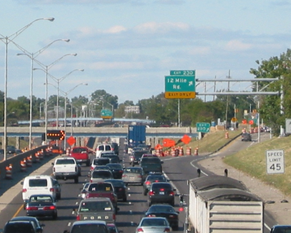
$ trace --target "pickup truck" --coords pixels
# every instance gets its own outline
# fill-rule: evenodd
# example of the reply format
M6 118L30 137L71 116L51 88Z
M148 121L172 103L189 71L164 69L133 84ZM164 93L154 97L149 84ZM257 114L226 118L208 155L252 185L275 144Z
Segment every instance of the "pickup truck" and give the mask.
M117 196L115 193L112 183L108 182L98 182L96 183L90 183L89 188L88 186L87 192L85 196L85 199L95 198L98 197L98 198L103 197L109 198L109 199L112 203L116 214L119 209L117 206Z
M74 183L78 183L78 178L80 175L80 166L78 165L76 160L72 157L59 157L61 158L57 158L53 164L52 162L53 168L53 175L55 179L63 179L65 180L70 179L74 179Z
M78 163L84 163L87 165L85 166L90 166L90 160L89 153L90 153L88 148L86 147L73 147L70 152L70 156L74 158L75 158Z
M76 214L76 220L78 221L95 220L104 221L107 223L114 223L116 219L115 209L114 208L109 198L88 198L90 199L85 199L80 202L77 212L73 209ZM100 231L95 231L98 232Z

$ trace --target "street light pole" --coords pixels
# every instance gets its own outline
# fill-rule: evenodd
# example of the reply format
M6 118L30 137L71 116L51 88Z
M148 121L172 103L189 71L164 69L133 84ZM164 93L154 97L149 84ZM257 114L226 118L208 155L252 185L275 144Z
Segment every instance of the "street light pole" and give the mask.
M57 83L57 107L56 122L56 128L58 128L59 110L59 85L61 81L62 81L71 74L76 71L82 71L83 73L84 69L75 69L73 70L64 76L58 79L57 78L53 78Z
M47 142L47 138L48 120L48 81L49 69L59 61L65 57L68 56L75 56L78 54L74 53L76 54L66 54L61 57L53 62L49 65L46 66L39 62L37 63L40 64L40 65L45 68L35 68L32 70L41 70L45 72L45 106L45 138L45 142Z
M34 53L30 53L28 52L20 46L15 43L13 43L25 53L18 53L17 56L24 55L28 56L31 60L31 69L30 88L30 112L29 131L29 148L31 151L32 143L32 125L33 111L32 113L33 107L33 68L34 60L38 62L35 58L39 55L49 47L49 46L58 41L63 41L68 42L71 40L67 39L59 39L52 42L46 46Z
M43 20L54 21L54 18L38 18L40 19L36 19L19 30L11 35L6 37L0 34L0 36L3 36L0 39L3 42L4 39L5 49L5 64L4 83L4 122L3 143L2 147L4 151L4 156L3 161L7 160L7 98L8 94L7 96L8 72L8 44L11 42L19 35L36 21Z

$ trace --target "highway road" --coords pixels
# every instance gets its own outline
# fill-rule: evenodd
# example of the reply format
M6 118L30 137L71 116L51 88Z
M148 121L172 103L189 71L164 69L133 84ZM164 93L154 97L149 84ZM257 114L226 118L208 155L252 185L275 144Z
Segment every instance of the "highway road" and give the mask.
M76 217L73 212L73 209L77 207L81 199L78 196L83 183L88 179L87 174L89 167L82 166L82 175L79 180L80 181L77 185L71 180L66 181L60 180L62 187L62 198L57 202L58 210L58 220L41 219L41 222L45 224L44 232L61 233L66 229L69 229L71 224L75 221ZM119 229L125 232L131 233L135 232L136 227L140 220L143 216L148 207L147 197L143 195L143 190L142 186L128 186L128 201L124 203L120 202L119 205L120 210L117 215L117 219L116 223ZM197 177L197 161L209 156L209 155L195 157L191 156L179 157L167 157L163 158L164 162L163 167L165 173L177 189L177 195L180 193L187 194L188 192L187 180ZM26 214L22 207L22 202L21 191L22 187L18 182L15 186L10 188L7 193L4 193L1 197L0 229L4 227L5 222L14 216L21 216ZM240 142L238 139L236 142L232 143L220 154L214 156L221 156L233 153L239 149L249 146L252 142ZM48 162L36 172L38 172L45 174L51 174L51 162ZM185 214L183 210L179 215L179 230L176 232L183 232L183 225L185 221ZM120 145L120 156L123 160L124 166L129 166L128 160L128 156L123 154L123 149ZM265 219L270 226L275 224L274 220L267 215ZM178 195L175 200L176 204L174 209L179 210L178 199ZM205 169L202 174L203 175L210 174ZM8 205L6 203L8 196L11 198ZM264 232L268 232L270 231L266 228Z

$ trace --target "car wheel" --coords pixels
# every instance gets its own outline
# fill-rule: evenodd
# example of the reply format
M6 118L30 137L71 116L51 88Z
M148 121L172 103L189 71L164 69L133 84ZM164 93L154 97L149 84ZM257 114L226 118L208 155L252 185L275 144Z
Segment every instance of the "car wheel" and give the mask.
M144 190L144 193L143 193L145 197L147 194L147 190Z
M53 216L53 220L56 220L58 216L56 212Z
M75 177L74 182L77 183L78 183L78 177Z
M89 160L86 164L87 167L90 166L90 162Z
M171 228L175 231L178 231L179 228L178 225L176 225Z
M61 198L61 194L58 194L57 196L57 200L60 200Z

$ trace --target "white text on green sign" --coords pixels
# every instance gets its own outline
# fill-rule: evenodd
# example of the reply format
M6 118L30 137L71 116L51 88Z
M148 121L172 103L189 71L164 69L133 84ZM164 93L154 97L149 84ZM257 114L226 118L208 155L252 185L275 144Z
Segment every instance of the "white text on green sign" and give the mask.
M165 76L165 92L195 92L195 80L194 76Z
M194 76L195 78L195 70L171 70L170 73L170 75L177 75L190 76Z
M196 123L196 130L197 132L201 132L206 133L210 131L210 123L200 122L198 123Z

